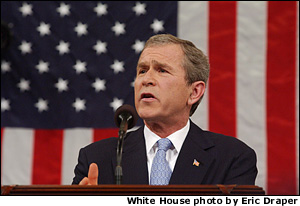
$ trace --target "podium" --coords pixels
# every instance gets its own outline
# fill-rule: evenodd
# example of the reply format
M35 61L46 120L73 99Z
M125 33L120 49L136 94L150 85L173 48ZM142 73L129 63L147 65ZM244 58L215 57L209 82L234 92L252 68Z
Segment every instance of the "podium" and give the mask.
M54 196L62 195L66 196L75 195L80 196L87 195L112 196L110 195L119 196L149 196L153 195L166 196L184 196L207 195L211 196L220 195L264 195L265 191L261 187L250 185L172 185L162 186L140 185L104 185L90 186L68 185L6 185L1 187L1 195L19 195L23 196L28 195L35 195L33 196L42 195L42 196L49 195L56 195Z

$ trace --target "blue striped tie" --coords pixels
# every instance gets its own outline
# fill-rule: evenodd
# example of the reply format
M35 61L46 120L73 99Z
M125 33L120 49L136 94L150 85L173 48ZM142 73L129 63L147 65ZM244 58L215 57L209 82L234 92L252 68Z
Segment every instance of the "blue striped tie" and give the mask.
M158 150L154 158L151 169L150 180L150 185L168 185L172 172L169 165L168 161L166 159L166 151L172 146L172 142L168 139L167 138L163 138L157 141L158 145Z

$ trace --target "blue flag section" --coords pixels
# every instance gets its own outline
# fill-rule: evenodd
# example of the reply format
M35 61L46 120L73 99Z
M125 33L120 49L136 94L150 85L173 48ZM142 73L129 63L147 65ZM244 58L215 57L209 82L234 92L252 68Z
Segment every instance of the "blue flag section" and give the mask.
M177 2L114 2L41 2L1 2L1 24L8 27L12 37L8 48L1 51L1 127L20 127L49 129L83 127L94 128L108 128L115 127L113 119L114 111L123 104L134 105L134 83L138 58L147 39L154 34L163 33L177 34ZM3 32L1 27L1 37Z

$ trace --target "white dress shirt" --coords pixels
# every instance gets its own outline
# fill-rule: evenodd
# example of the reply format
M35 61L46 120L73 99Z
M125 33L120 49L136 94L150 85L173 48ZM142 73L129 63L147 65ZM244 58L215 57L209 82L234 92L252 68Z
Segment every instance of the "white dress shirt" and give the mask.
M178 156L184 141L187 135L190 128L190 121L189 119L186 125L186 126L170 135L167 138L171 141L173 145L166 153L166 158L169 163L171 170L173 171ZM145 125L144 130L145 141L147 154L147 160L148 168L149 182L150 180L150 176L152 163L157 151L157 142L160 138L159 136L154 133Z

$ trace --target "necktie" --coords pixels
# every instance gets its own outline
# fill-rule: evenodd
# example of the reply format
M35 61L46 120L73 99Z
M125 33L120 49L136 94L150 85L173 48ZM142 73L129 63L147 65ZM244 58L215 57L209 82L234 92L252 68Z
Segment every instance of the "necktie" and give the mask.
M154 158L151 169L150 180L150 185L168 185L172 172L169 165L168 161L166 159L166 151L172 146L172 142L168 139L167 138L163 138L157 141L158 145L158 150Z

